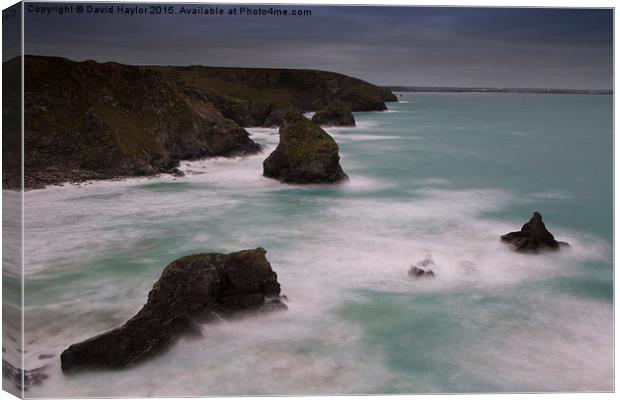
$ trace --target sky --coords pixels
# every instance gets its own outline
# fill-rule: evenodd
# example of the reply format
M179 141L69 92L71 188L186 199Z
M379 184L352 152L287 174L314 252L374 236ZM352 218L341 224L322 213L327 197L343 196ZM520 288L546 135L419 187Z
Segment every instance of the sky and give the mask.
M261 6L265 9L311 10L312 16L180 15L180 7L199 7L188 4L176 4L172 15L138 15L86 13L44 14L25 10L25 54L62 56L75 60L115 61L128 64L151 65L194 65L320 69L338 72L382 85L483 87L505 87L611 89L613 85L613 11L609 9L489 8L437 7L322 6ZM242 5L219 5L226 10L232 7L239 9ZM55 3L40 3L52 8Z

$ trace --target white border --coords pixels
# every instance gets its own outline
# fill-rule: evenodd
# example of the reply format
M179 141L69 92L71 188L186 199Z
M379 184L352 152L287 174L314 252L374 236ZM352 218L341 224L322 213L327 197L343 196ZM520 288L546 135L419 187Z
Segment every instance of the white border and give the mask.
M234 0L220 1L206 0L199 3L230 4L292 4L315 5L377 5L386 6L390 5L399 6L464 6L495 7L547 7L570 8L615 8L615 2L607 0L535 0L520 1L496 0L478 0L474 2L465 0L450 0L449 2L438 0L417 1L413 0L390 0L386 1L372 0L338 0L334 1L324 0L301 1L297 0L270 0L266 1L256 0ZM614 393L563 393L559 394L531 394L445 395L404 395L372 396L378 400L389 400L393 399L422 400L456 398L466 400L479 399L482 395L485 399L520 400L525 396L529 399L567 400L588 399L600 399L617 397ZM620 222L620 218L615 213L616 200L620 198L617 191L616 178L618 174L618 166L615 162L615 156L618 144L615 140L614 134L614 263L615 266L615 255L619 247L616 242L615 237L616 228ZM196 3L196 1L178 0L174 1L160 0L130 0L126 2L145 3ZM619 42L619 35L615 27L615 10L614 13L614 78L617 74L616 47ZM312 399L321 400L344 398L351 399L363 399L369 396L311 396ZM615 94L618 88L614 79L614 131L615 133L615 117L618 113L618 106L615 100ZM0 0L1 9L4 9L17 2L9 0ZM0 390L0 400L14 399L14 396ZM23 291L24 287L23 276L23 250L22 253L22 325L23 323ZM254 397L224 397L228 400L243 400ZM22 11L22 56L24 51L23 28L24 14ZM614 290L614 321L617 311L615 307L617 296L616 290ZM276 400L280 397L259 397L265 400ZM615 382L618 381L618 369L614 367ZM62 2L70 2L85 3L86 1L66 0ZM614 345L618 338L618 331L615 330ZM290 399L303 399L303 397L291 396ZM23 228L23 198L22 194L22 226ZM22 246L24 238L24 230L22 229ZM23 184L23 163L22 165L22 186ZM618 347L614 346L615 355ZM614 272L614 289L616 281ZM22 349L24 339L22 334Z

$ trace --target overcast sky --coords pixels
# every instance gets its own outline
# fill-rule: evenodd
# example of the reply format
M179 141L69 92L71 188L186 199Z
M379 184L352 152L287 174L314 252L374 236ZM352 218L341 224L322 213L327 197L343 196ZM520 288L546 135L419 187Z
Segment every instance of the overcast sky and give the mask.
M114 61L131 64L145 64L307 68L335 71L384 85L451 86L492 86L611 89L613 84L613 14L611 10L533 9L517 8L468 8L309 6L283 6L287 9L311 9L310 17L146 15L142 16L65 14L61 15L43 15L26 12L25 45L27 54L64 56L74 60Z

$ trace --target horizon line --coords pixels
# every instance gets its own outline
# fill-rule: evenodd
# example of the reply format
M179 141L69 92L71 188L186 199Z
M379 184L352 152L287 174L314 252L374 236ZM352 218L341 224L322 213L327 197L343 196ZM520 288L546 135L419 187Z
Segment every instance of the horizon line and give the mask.
M547 87L525 87L491 86L440 86L398 85L382 85L382 86L395 91L468 91L491 92L500 92L515 91L549 93L565 92L598 93L613 94L614 89L585 89L569 88Z

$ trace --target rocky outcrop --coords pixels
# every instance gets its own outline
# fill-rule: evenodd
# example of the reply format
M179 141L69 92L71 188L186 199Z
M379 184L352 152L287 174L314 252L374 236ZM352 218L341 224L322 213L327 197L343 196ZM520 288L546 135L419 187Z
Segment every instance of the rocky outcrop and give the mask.
M432 258L429 257L411 266L408 272L408 275L415 278L433 277L436 273L430 268L436 266Z
M273 178L285 183L335 183L348 178L342 169L339 162L339 151L338 146L334 139L322 129L299 113L290 113L285 119L284 123L279 130L280 140L278 146L263 163L263 176Z
M335 101L345 102L354 111L374 111L386 109L385 101L398 101L388 89L337 73L306 70L244 68L178 67L139 67L114 63L76 62L56 57L26 56L24 60L25 87L24 100L24 160L26 188L39 188L58 183L171 173L181 160L257 153L261 149L241 126L278 126L282 124L282 116L289 110L316 111ZM6 110L2 114L9 122L3 142L6 149L21 148L21 88L14 79L5 83ZM3 183L7 189L21 186L21 152L3 151ZM2 63L5 71L22 71L17 59Z
M520 231L512 232L501 236L502 241L510 244L514 251L528 253L537 253L543 250L557 250L562 247L568 246L568 243L556 241L553 235L547 230L545 225L539 212L534 212L530 221L523 225Z
M291 108L307 111L317 111L325 107L330 103L337 100L347 103L353 111L382 111L387 109L385 102L394 102L399 100L389 89L371 84L362 80L333 72L311 70L251 68L232 68L191 66L189 67L150 67L151 69L165 73L185 86L200 89L206 92L211 100L225 117L245 126L277 126L274 120L278 115Z
M355 126L355 120L349 105L341 101L337 100L328 104L328 106L316 112L312 118L312 122L313 122L322 126Z
M261 147L253 142L246 131L233 121L224 117L201 91L179 85L164 74L146 68L123 65L115 63L75 62L60 58L30 56L25 58L25 124L24 128L25 184L28 189L70 181L151 175L171 172L178 164L178 160L257 153ZM15 181L6 176L5 182Z
M69 347L61 355L61 363L64 373L86 368L114 368L127 367L161 353L172 345L177 338L185 334L201 334L197 324L211 320L254 312L262 312L286 309L286 305L280 300L280 284L266 257L266 251L260 248L227 254L211 253L192 255L178 259L166 267L148 295L148 301L137 314L120 327Z

